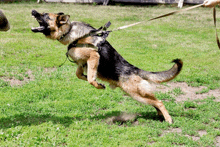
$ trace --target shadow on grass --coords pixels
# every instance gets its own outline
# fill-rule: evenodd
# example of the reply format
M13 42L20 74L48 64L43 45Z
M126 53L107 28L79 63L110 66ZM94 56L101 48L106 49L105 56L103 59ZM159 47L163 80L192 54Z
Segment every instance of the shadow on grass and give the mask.
M98 119L107 120L105 121L109 124L120 124L118 125L126 124L128 121L128 123L132 123L137 122L139 118L141 118L147 120L164 121L164 118L160 116L157 115L156 112L149 112L145 113L147 112L141 113L129 113L118 111L114 111L107 113L103 115L99 115L92 118L93 119L100 120Z
M132 122L137 121L138 118L142 118L147 120L164 121L162 120L164 119L159 116L157 116L156 112L149 112L140 114L128 114L123 112L117 111L113 111L105 114L104 115L102 114L87 118L82 116L83 117L75 117L63 116L61 117L49 114L29 114L27 113L23 114L19 114L12 116L0 118L0 128L3 129L19 126L26 126L35 125L39 125L46 122L51 122L55 124L61 124L67 127L73 123L75 121L79 121L87 119L92 120L90 121L97 120L101 120L106 121L106 123L110 122L107 120L110 120L114 125L114 123L118 124L118 121L120 125L121 124L128 122Z
M4 117L0 118L0 129L4 129L18 126L22 126L39 125L46 122L51 122L55 124L61 124L67 127L76 121L90 120L92 121L101 120L106 123L111 124L115 124L120 125L128 123L132 123L137 122L139 118L147 120L159 121L161 122L165 120L162 116L158 116L156 112L154 111L150 112L132 113L128 113L120 111L110 111L112 112L107 112L103 114L99 114L94 116L89 116L87 115L75 117L63 116L59 116L48 114L40 114L36 113L34 114L26 113L18 114L6 117ZM201 119L201 115L191 110L186 111L171 113L171 117L184 117L189 119L196 120Z
M35 115L36 114L31 114L25 113L27 114L19 114L9 117L4 117L0 119L0 127L1 129L14 127L19 126L26 126L35 125L39 125L46 122L53 122L55 124L62 124L67 127L68 126L75 120L81 120L81 118L68 117L66 116L61 117L55 116L49 114L45 114L39 115L41 114Z

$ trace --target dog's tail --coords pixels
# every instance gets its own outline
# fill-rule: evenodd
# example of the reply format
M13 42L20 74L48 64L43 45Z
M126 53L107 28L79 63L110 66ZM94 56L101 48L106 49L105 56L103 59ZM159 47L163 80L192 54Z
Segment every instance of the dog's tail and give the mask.
M179 59L174 59L176 60L171 61L175 63L172 68L166 71L157 72L153 72L145 71L141 69L140 68L139 75L139 76L146 80L153 81L151 82L159 83L169 81L175 78L180 72L182 68L183 64L183 62Z

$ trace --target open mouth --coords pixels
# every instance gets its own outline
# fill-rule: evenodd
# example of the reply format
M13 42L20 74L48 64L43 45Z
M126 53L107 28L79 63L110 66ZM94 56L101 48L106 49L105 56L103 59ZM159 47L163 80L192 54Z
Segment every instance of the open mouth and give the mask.
M32 10L31 15L32 13L32 17L34 17L38 22L40 26L38 27L33 27L30 29L34 32L42 32L46 29L48 25L47 24L44 20L42 15L35 10Z

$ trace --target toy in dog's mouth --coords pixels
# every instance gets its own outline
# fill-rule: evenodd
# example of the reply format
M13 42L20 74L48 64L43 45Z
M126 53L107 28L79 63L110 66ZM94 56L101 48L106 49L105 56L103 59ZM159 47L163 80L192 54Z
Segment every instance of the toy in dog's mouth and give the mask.
M34 17L38 22L40 26L38 27L33 27L30 29L34 32L40 32L44 33L48 28L48 25L45 19L46 17L47 15L48 17L47 13L45 13L41 14L36 11L37 10L32 10L31 15L32 13L32 17Z

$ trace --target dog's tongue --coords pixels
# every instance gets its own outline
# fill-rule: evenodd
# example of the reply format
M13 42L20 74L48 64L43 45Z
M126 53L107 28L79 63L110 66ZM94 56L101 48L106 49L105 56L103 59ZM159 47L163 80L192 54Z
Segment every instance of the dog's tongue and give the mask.
M41 27L36 27L34 28L33 26L31 30L34 32L41 32L46 28L43 26L39 26Z

